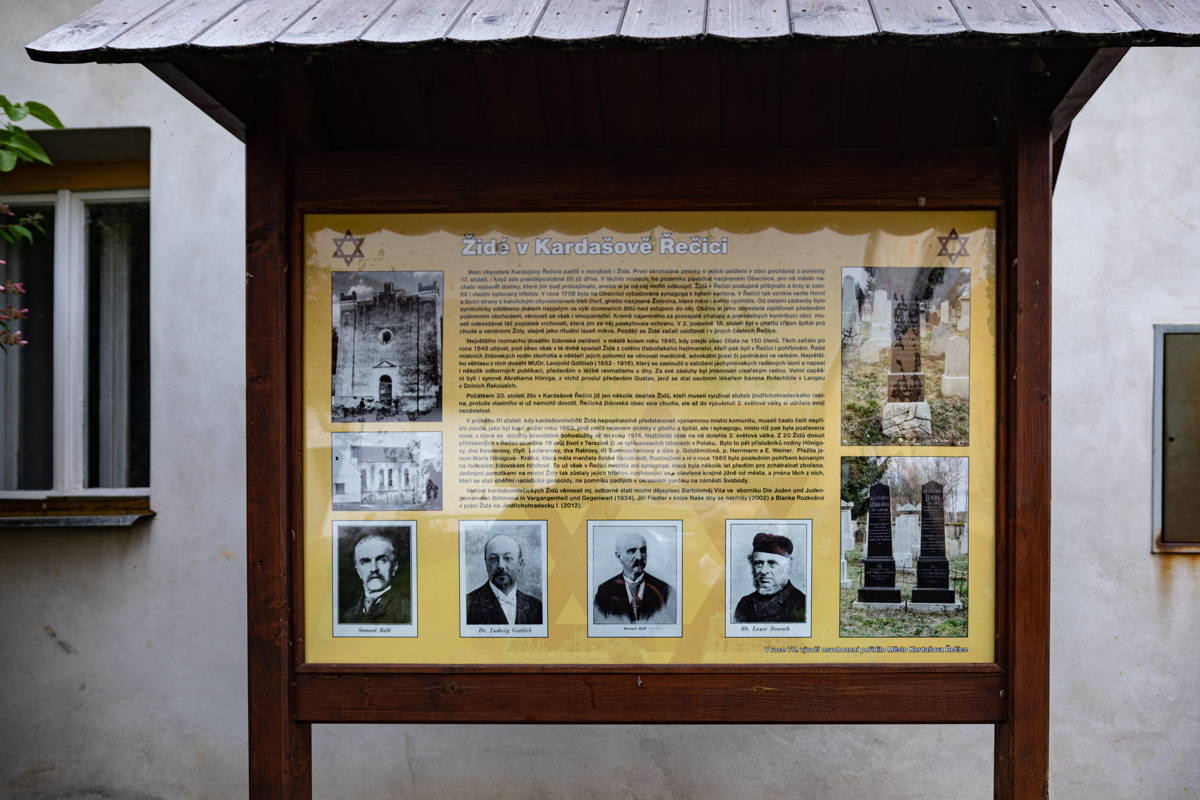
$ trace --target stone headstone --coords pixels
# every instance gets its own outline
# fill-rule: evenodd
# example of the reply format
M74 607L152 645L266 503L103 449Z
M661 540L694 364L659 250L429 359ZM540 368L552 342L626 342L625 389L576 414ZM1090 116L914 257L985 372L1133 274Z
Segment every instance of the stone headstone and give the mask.
M931 606L941 609L948 607L962 608L949 584L949 563L946 557L945 534L945 516L943 502L943 485L935 481L930 481L922 486L921 523L921 555L917 562L917 586L912 592L910 610L923 610L920 606Z
M840 531L841 545L841 588L851 588L852 582L848 576L846 557L846 553L855 548L854 531L854 526L852 518L852 510L853 504L847 501L841 501Z
M858 336L860 325L857 297L857 284L853 277L846 275L842 281L842 304L841 328L843 339Z
M963 556L960 525L947 524L945 529L947 554L950 557Z
M969 344L966 338L958 336L952 336L947 340L945 355L945 366L941 389L942 395L946 397L959 397L967 400L969 393Z
M891 346L891 320L893 315L892 308L887 292L882 290L875 290L872 296L872 321L869 337L865 340L860 348L860 360L865 363L877 363L882 353Z
M881 346L880 341L872 338L866 338L860 346L859 353L859 358L862 363L877 363L885 347Z
M908 504L903 504L897 507L897 514L893 547L895 560L897 568L906 569L912 569L914 562L914 550L918 543L920 532L920 522L918 518L919 507Z
M962 298L959 304L959 317L957 327L957 331L965 331L969 330L970 324L970 300L967 298Z
M895 583L895 562L892 555L892 534L890 500L890 488L884 484L874 484L869 491L867 553L862 561L863 573L863 585L858 592L858 602L866 604L899 604L901 600L900 592Z
M873 320L879 323L877 334L873 334L881 337L886 338L888 334L886 328L888 322L892 316L891 302L887 291L883 290L875 290L873 293Z
M931 414L925 395L921 358L920 319L919 306L916 300L898 294L894 301L890 368L887 389L887 402L883 411L882 427L884 435L890 438L915 439L928 437L931 433Z

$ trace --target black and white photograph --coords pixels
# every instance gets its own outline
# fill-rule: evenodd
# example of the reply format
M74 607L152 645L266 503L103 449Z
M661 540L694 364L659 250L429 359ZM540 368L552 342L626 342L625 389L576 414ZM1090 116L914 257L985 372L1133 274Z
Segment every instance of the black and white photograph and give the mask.
M332 276L332 378L331 416L333 422L400 421L440 421L442 417L442 364L443 272L437 271L333 271Z
M751 638L806 637L811 636L811 556L812 520L770 520L732 519L726 521L726 591L727 603L726 636Z
M543 521L463 521L459 525L460 562L461 637L531 638L547 636L546 604L547 590L546 537L547 523Z
M334 637L415 637L417 633L416 580L416 523L412 521L334 521L333 526L333 559Z
M682 633L681 615L682 561L682 522L665 520L643 521L592 520L588 522L588 585L592 603L588 626L588 637L680 637Z
M334 511L442 510L443 457L441 432L334 432L332 436L332 503Z
M840 637L966 637L968 633L969 580L968 515L968 457L852 456L841 460L841 566Z
M856 446L903 445L929 446L966 446L969 442L969 383L971 316L971 272L968 268L844 267L841 280L841 410L842 444Z

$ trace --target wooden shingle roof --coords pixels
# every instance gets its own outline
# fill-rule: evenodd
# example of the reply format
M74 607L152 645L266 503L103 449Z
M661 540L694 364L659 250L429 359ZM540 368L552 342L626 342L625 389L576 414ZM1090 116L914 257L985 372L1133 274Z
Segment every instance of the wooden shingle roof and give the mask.
M278 51L385 52L416 48L464 49L486 47L629 47L686 45L707 42L797 44L928 44L1125 46L1143 44L1193 44L1200 39L1200 0L105 0L84 15L44 35L27 47L34 60L58 62L117 62L158 60L178 55L231 55Z

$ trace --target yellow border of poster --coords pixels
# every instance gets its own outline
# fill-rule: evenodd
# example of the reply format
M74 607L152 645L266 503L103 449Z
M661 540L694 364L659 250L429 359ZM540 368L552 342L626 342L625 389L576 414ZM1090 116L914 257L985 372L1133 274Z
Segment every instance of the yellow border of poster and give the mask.
M668 212L338 215L310 215L305 218L303 409L305 654L309 663L404 664L614 664L958 663L994 661L996 369L997 319L994 212L978 211L828 212ZM513 293L495 291L495 309L521 294L523 270L579 271L595 267L607 281L606 297L624 292L630 276L685 274L735 305L738 280L818 287L805 306L821 309L818 316L788 328L824 342L821 371L795 385L809 398L802 404L720 406L671 404L499 407L484 415L463 413L459 368L467 341L459 331L466 276L509 269ZM532 467L524 486L491 486L488 508L475 508L481 495L458 478L484 456L464 450L463 430L521 431L528 420L559 423L558 433L636 419L654 426L718 419L755 421L817 417L823 421L818 474L790 477L787 495L689 501L684 492L667 492L663 502L600 498L572 507L506 503L553 484L553 439L525 429ZM844 267L968 267L969 271L969 444L965 446L850 446L841 444L840 295ZM841 460L843 456L969 457L967 636L841 638ZM331 421L333 272L440 271L442 413L439 421ZM665 521L681 526L679 634L589 638L588 529L594 520ZM726 637L727 520L811 520L808 636L770 638ZM463 578L460 574L460 521L545 520L544 637L461 636ZM333 523L353 520L416 522L415 636L335 636ZM442 433L441 510L333 511L332 435L375 430ZM688 384L729 393L735 388L768 395L781 381L741 386L727 379ZM669 388L663 378L646 375L626 387L647 397ZM635 252L586 253L590 244L622 242ZM692 251L663 253L659 245L665 235ZM551 384L518 380L520 393L542 392ZM571 242L560 255L535 242ZM970 247L945 247L951 229ZM584 380L567 386L587 392L601 384ZM616 561L595 566L611 573Z

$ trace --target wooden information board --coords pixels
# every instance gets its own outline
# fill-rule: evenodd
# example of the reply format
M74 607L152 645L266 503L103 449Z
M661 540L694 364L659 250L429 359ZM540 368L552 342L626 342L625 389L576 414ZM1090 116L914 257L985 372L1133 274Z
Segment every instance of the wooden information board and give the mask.
M312 215L305 217L303 340L305 659L320 664L434 665L807 664L962 664L994 661L996 362L995 213L937 211Z
M289 142L287 102L267 79L256 93L254 135L248 138L248 378L251 718L256 793L308 796L313 722L994 723L998 797L1023 797L1044 783L1048 725L1048 296L1051 141L1047 125L1016 107L1006 148L890 151L825 149L721 150L332 152Z

